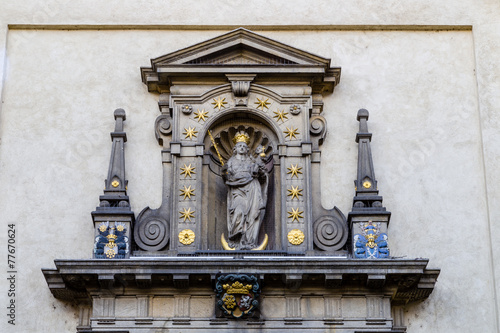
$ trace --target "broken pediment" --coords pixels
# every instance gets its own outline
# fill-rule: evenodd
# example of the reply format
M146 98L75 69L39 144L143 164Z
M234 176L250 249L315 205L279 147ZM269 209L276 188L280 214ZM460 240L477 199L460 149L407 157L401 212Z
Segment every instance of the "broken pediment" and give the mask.
M290 83L294 81L308 82L314 93L332 92L335 86L339 83L341 71L339 67L330 67L330 60L284 44L244 29L240 28L226 34L189 47L151 60L151 67L141 67L141 74L143 82L148 85L148 90L163 93L170 92L170 86L181 83L198 82L201 76L205 83L222 84L228 82L226 74L250 74L255 75L254 84L274 84L285 81Z

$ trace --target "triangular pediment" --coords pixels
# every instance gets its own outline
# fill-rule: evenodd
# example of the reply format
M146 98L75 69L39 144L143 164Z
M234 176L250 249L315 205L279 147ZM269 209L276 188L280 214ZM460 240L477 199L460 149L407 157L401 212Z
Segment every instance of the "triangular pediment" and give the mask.
M202 76L213 82L217 78L225 80L225 74L254 74L259 78L273 76L278 80L278 76L301 76L303 80L305 75L312 82L322 82L328 85L324 90L331 92L340 79L340 68L330 68L330 59L321 57L263 36L242 28L235 30L214 38L156 58L151 59L151 68L141 68L143 82L148 85L149 91L167 91L174 81L181 77L184 81L186 77Z
M187 64L191 63L198 64L197 59L215 59L229 57L235 53L258 56L260 60L257 64L276 64L276 60L283 64L320 65L330 65L330 60L290 46L247 30L240 28L225 34L214 38L157 58L151 60L153 66L172 64Z
M281 65L288 65L297 64L297 62L278 56L268 54L261 52L251 50L247 48L240 47L231 52L230 50L224 50L224 52L212 54L188 61L186 64L205 65Z

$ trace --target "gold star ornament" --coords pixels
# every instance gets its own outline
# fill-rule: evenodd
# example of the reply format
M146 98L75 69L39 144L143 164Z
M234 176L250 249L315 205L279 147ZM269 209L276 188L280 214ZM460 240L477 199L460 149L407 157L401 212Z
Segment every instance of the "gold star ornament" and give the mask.
M208 115L209 112L204 110L204 109L200 111L199 109L193 114L195 115L194 118L195 119L199 122L201 120L206 121L206 118L210 117Z
M286 121L284 120L289 118L287 116L288 114L288 113L284 111L284 109L280 111L279 109L276 111L274 111L275 116L272 117L275 118L276 118L277 123L280 119L282 122Z
M181 193L180 196L184 196L184 201L187 198L191 199L191 196L195 196L194 192L195 188L191 189L191 186L187 187L185 185L183 189L180 189Z
M298 185L297 187L291 186L291 189L287 189L288 193L288 194L286 195L291 196L291 200L293 200L295 198L299 199L299 196L302 196L302 193L303 189L299 189Z
M293 209L295 208L291 208L291 211L286 212L289 214L288 217L288 218L292 218L292 222L296 221L300 223L299 218L303 218L302 214L304 213L303 211L299 211L299 208Z
M216 101L215 97L214 100L213 98L214 102L210 103L214 105L214 109L218 109L220 112L221 108L225 108L225 104L229 103L225 101L225 98L222 98L222 100L219 96Z
M288 170L287 174L291 174L291 178L293 178L295 176L299 179L298 174L302 174L302 167L299 167L297 163L296 165L290 164L292 165L288 168L286 169Z
M285 136L286 139L288 137L291 141L293 137L294 138L297 139L296 135L299 134L298 129L294 129L293 126L289 128L287 126L286 128L287 130L283 132L283 133L287 134Z
M180 168L182 172L181 173L182 176L183 174L186 179L189 175L189 177L192 178L192 174L195 174L194 169L195 171L195 167L192 167L192 164L189 164L189 166L186 166L186 164L183 165L185 166Z
M183 219L183 222L186 222L186 219L192 222L191 218L194 218L194 215L195 211L192 211L191 208L185 209L187 208L183 208L183 211L178 212L181 214L180 218Z
M187 130L185 127L184 130L186 130L182 133L184 134L186 139L189 138L189 139L196 138L197 136L198 131L194 130L197 128L193 127L195 128L188 127Z
M268 109L268 105L272 103L268 102L269 98L265 99L265 101L263 97L262 98L262 99L257 98L258 101L253 104L257 104L257 108L258 110L260 107L263 112L264 108Z

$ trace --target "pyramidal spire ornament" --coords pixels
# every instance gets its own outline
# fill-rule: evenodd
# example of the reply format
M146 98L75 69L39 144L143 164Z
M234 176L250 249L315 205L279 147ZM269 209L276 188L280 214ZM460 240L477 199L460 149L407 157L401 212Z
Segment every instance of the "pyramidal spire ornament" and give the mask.
M355 258L368 258L372 259L389 257L387 229L391 215L382 204L383 197L379 195L374 169L370 145L372 134L368 132L368 127L367 123L369 116L369 112L364 109L359 109L357 116L359 123L359 131L356 136L356 141L358 144L358 157L357 178L355 181L355 195L353 199L353 206L351 211L348 216L348 222L351 232L352 253Z
M121 259L130 257L130 240L131 230L134 220L134 214L131 210L128 196L127 195L127 181L125 177L125 165L124 144L127 140L126 134L123 130L123 123L126 119L126 115L124 109L116 109L114 112L115 124L115 131L111 132L112 146L107 178L105 182L104 194L99 197L99 206L92 214L94 225L95 234L94 241L94 258L107 259Z

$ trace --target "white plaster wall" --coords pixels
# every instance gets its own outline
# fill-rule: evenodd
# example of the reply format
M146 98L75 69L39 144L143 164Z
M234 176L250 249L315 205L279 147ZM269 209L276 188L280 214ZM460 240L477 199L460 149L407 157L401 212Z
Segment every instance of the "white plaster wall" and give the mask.
M2 95L0 114L0 222L18 224L18 324L14 329L1 317L0 332L71 332L77 327L76 309L53 298L39 269L52 266L55 258L90 258L92 247L92 224L90 214L97 204L107 172L114 108L122 107L127 111L126 130L129 140L126 146L128 186L134 211L138 213L145 206L157 207L160 202L160 148L154 139L153 124L158 112L156 95L148 93L140 79L139 66L148 66L150 59L227 32L225 25L252 25L261 34L331 59L334 66L342 66L341 82L334 94L325 99L325 112L330 130L324 145L322 176L325 207L338 206L346 215L351 206L357 151L354 139L357 130L356 111L363 106L370 111L369 129L374 133L372 144L375 170L385 205L393 214L389 231L392 255L430 258L430 266L443 269L431 298L407 309L408 332L496 332L498 328L498 287L500 283L500 196L499 155L500 53L499 1L370 1L316 1L314 6L304 2L226 1L195 2L135 1L79 1L55 0L46 2L0 3L0 87ZM5 278L0 275L0 304L6 304ZM32 30L30 24L56 29L62 25L77 30ZM137 25L155 25L155 30L137 30ZM0 233L0 244L6 244L6 225ZM420 25L434 25L436 30L422 31ZM0 266L6 272L6 257L1 255ZM322 25L322 30L310 30L309 24ZM105 25L115 26L116 30L97 30ZM220 26L212 29L199 29L199 25ZM394 25L394 30L383 30L385 25ZM457 30L441 30L470 24ZM181 30L174 30L168 25L180 25ZM267 25L295 25L281 28ZM91 25L88 30L81 30L83 25ZM352 25L345 30L339 25Z

